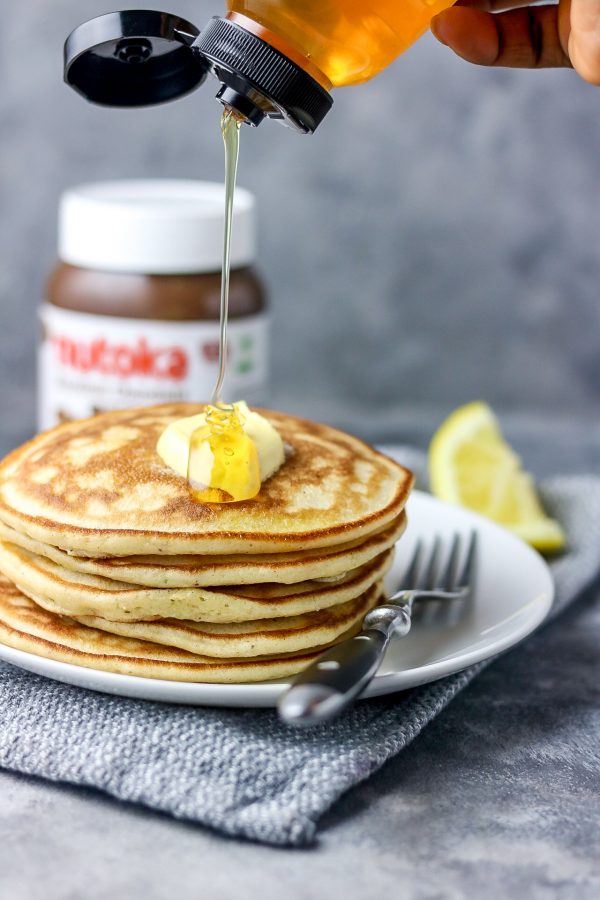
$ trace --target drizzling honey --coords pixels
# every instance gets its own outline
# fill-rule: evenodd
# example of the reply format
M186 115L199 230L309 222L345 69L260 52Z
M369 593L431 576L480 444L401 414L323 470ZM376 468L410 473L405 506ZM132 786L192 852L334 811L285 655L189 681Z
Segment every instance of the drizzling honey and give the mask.
M225 220L220 302L219 369L211 401L207 408L205 425L195 430L190 437L187 473L187 479L195 499L205 502L232 502L250 499L258 494L261 484L258 454L255 445L243 430L243 420L232 404L222 403L221 396L227 361L227 336L231 235L234 195L239 153L239 138L242 121L230 108L225 108L221 117L221 128L225 150Z
M188 480L194 497L205 502L229 502L250 499L258 494L261 484L258 454L255 445L243 430L243 420L234 407L211 405L207 408L205 425L193 432L190 442L188 462ZM209 484L203 483L209 473Z
M224 144L225 156L225 213L220 303L219 366L218 376L213 392L211 403L216 406L221 403L221 393L225 376L227 356L227 338L231 237L233 214L233 206L239 154L240 132L242 120L232 109L226 107L223 111L221 117L221 130Z

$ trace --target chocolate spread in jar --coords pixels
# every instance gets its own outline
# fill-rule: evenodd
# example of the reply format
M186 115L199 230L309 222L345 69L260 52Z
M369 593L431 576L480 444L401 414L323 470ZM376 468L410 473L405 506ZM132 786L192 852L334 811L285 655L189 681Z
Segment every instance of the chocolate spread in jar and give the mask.
M59 263L50 275L41 312L43 334L39 362L39 428L48 428L61 421L87 416L103 410L165 402L208 400L218 372L219 312L223 226L223 186L193 181L124 181L84 186L66 192L61 199L59 222ZM228 364L224 395L231 400L242 398L252 403L262 401L267 380L268 328L264 290L252 267L255 251L254 199L247 191L237 190L234 211L228 342Z

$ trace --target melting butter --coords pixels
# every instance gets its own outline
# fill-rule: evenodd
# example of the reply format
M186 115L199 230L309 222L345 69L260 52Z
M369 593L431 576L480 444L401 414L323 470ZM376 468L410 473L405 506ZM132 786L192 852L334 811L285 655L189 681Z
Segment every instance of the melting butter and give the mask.
M207 412L177 420L169 425L161 435L157 444L157 452L165 464L183 477L187 477L193 493L198 499L210 502L221 502L250 499L258 494L261 484L277 471L285 460L283 441L274 426L261 415L249 409L244 400L227 407L209 407ZM211 410L226 416L226 420L221 420Z

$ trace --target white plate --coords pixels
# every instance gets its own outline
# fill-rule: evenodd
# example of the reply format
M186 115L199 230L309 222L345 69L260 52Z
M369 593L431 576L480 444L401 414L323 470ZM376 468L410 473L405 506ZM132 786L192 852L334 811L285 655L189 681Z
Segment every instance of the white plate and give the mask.
M552 604L554 590L550 571L540 556L516 537L493 523L466 510L446 504L420 492L414 492L407 505L409 525L398 546L395 562L388 576L388 588L398 587L398 578L411 554L418 536L431 540L436 533L445 538L457 530L466 535L474 527L480 536L476 592L469 608L459 621L449 627L426 621L415 621L410 635L391 644L380 672L364 693L364 697L373 697L405 689L441 678L507 649L533 631L546 616ZM149 700L198 705L249 707L273 707L287 683L270 682L248 685L182 683L109 673L55 661L0 645L0 659L49 678L97 691Z

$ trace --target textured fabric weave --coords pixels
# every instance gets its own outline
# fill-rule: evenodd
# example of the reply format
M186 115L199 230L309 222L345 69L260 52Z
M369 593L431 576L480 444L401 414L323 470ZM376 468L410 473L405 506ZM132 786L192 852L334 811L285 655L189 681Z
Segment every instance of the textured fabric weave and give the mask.
M103 695L53 682L6 665L0 666L0 766L54 780L98 788L122 800L131 801L218 829L225 833L272 844L301 846L313 841L320 816L347 790L362 781L408 744L489 661L429 685L387 698L360 703L340 720L310 732L296 732L281 726L273 711L202 709L144 702ZM594 579L600 569L600 479L592 477L555 478L543 487L545 505L566 527L570 549L552 566L558 593L552 614L557 615Z

